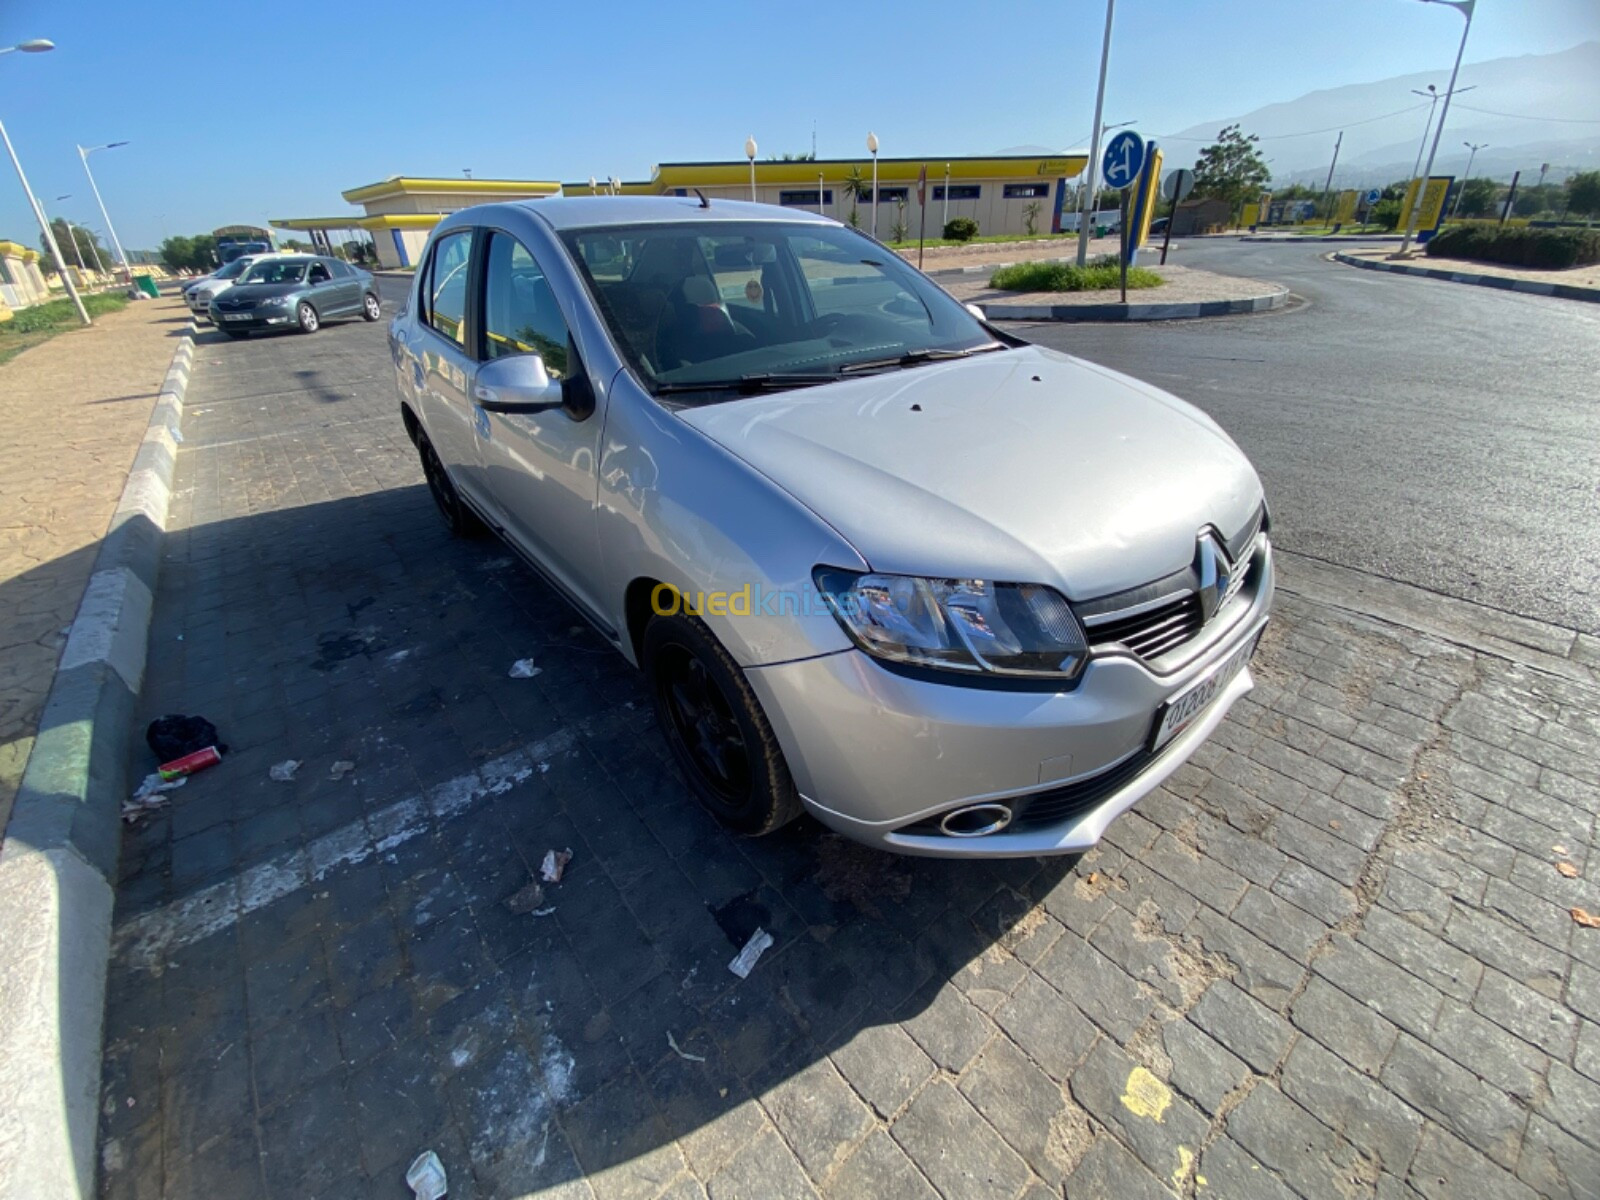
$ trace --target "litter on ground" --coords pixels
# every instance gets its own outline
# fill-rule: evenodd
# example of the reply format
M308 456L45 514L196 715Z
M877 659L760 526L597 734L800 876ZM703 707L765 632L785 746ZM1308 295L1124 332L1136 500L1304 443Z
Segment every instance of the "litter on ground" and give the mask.
M554 883L560 882L565 869L572 858L571 848L559 851L555 850L548 850L542 861L540 871L541 877L545 882Z
M540 674L542 669L534 665L534 661L531 657L515 661L509 672L509 677L515 679L525 679L532 678Z
M666 1035L669 1046L677 1056L687 1061L702 1063L706 1062L705 1056L685 1051L679 1047L672 1032L668 1030Z
M448 1180L442 1163L434 1151L428 1150L419 1155L411 1164L406 1173L406 1182L414 1192L415 1200L440 1200L447 1195Z
M329 776L330 780L338 781L355 770L355 763L347 760L340 760L332 763Z
M757 928L740 952L729 964L730 971L742 979L747 978L763 953L775 943L773 937L763 929Z
M543 886L537 881L531 881L503 901L504 908L516 915L523 915L534 911L542 905L544 898Z
M300 760L288 759L269 767L269 775L272 780L280 782L288 782L293 780L296 772L301 764Z

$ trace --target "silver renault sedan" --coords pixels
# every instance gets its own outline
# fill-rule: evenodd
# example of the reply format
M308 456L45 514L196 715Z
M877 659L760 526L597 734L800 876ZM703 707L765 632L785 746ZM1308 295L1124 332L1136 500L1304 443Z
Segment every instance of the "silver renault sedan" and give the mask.
M1188 758L1253 684L1248 664L1269 614L1274 575L1262 485L1242 451L1205 414L1151 386L994 329L875 240L803 210L693 197L593 197L480 206L446 216L430 239L406 307L388 327L403 419L440 512L459 535L490 529L514 548L646 676L664 735L695 796L732 829L764 834L806 811L838 832L891 851L940 856L1022 856L1080 851Z

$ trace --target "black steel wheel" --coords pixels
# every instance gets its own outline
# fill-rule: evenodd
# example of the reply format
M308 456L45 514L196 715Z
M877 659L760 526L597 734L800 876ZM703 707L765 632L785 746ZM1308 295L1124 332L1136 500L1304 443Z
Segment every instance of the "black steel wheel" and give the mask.
M432 445L425 435L419 435L417 445L427 484L439 511L451 533L456 536L466 538L481 535L484 527L474 512L462 501Z
M772 832L797 816L801 808L786 762L762 710L742 671L706 626L696 618L656 616L647 627L644 640L644 668L651 683L657 718L674 756L697 798L720 821L743 834L759 835Z

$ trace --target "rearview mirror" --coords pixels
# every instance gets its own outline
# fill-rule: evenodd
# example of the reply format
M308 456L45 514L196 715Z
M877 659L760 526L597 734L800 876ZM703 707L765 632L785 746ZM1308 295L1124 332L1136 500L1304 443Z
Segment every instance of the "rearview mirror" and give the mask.
M741 243L725 243L717 245L714 252L714 263L718 270L733 270L744 269L776 261L776 248L772 243L749 241Z
M561 382L549 375L542 357L536 354L522 354L493 360L484 364L478 371L473 390L474 402L487 411L505 413L533 413L560 408L565 400Z

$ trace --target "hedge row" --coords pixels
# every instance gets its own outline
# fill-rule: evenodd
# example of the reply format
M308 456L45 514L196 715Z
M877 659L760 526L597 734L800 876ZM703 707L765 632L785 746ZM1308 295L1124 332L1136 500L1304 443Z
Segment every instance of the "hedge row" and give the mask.
M1538 268L1560 269L1600 262L1600 229L1563 229L1474 226L1460 225L1447 228L1427 243L1428 255Z

